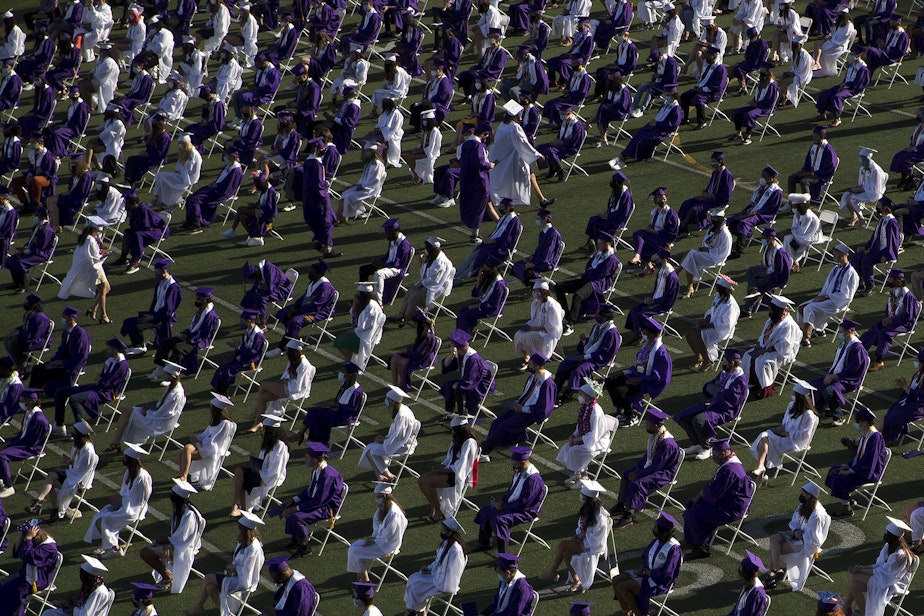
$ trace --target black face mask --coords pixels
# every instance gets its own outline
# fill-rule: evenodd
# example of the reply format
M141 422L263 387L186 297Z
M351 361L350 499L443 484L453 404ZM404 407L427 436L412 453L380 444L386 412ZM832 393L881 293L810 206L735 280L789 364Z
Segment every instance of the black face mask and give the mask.
M808 499L805 495L801 494L800 494L798 498L799 502L803 504L805 504L807 501L808 503Z
M440 532L440 538L444 540L447 540L451 538L452 536L450 533Z
M196 300L193 304L197 307L204 307L206 304L207 303L203 300Z

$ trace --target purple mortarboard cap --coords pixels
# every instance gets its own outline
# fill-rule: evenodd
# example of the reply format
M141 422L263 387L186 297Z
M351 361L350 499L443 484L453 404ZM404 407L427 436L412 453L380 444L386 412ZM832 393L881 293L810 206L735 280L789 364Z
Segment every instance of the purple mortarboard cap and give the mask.
M768 165L763 168L762 173L764 173L772 177L777 177L779 176L779 172L773 167L770 165Z
M649 198L655 198L667 195L666 194L666 187L658 187L650 193Z
M323 274L331 271L330 267L324 260L320 259L316 263L312 264L312 268L313 267Z
M843 607L844 603L840 596L835 594L821 597L816 605L819 612L826 613L832 613L837 611Z
M539 366L544 366L548 362L549 358L544 354L536 350L530 357L529 361Z
M665 86L662 92L662 94L676 94L678 91L677 87L672 85L668 85L670 86Z
M725 155L723 151L714 151L711 155L711 159L715 160L724 161L725 159Z
M817 125L813 127L813 134L815 134L823 137L826 136L827 132L826 127L819 125Z
M441 69L445 68L445 62L441 60L434 60L433 65L434 69Z
M641 327L642 331L643 330L659 333L663 332L663 325L657 321L651 318L646 317L646 318L642 320Z
M609 302L604 302L602 303L598 303L597 308L598 311L604 314L613 314L616 310L616 306Z
M133 598L141 600L149 600L153 599L154 592L159 588L156 586L151 584L138 582L133 582L131 583L134 588L133 593Z
M708 53L713 54L718 54L722 51L717 47L713 46L708 46L705 51Z
M757 28L752 26L753 27L748 27L746 31L746 35L749 37L757 36L759 32L758 32Z
M138 201L138 196L135 190L130 188L123 192L122 195L123 199L128 200Z
M651 405L645 412L644 420L656 425L661 425L670 417L665 412Z
M356 90L355 86L349 85L344 85L342 88L342 94L345 96L355 94Z
M392 218L387 220L383 223L382 228L388 230L398 230L400 227L399 219L396 218Z
M611 180L620 183L626 183L628 180L627 176L621 171L617 171L612 175Z
M503 197L500 201L499 205L505 207L511 207L515 206L513 199L508 197Z
M200 86L199 91L199 96L204 98L212 93L212 90L210 86L206 84L204 84Z
M665 248L660 248L655 252L659 258L663 260L667 260L671 258L671 253L669 249Z
M617 78L621 78L622 76L622 71L615 69L617 70L613 70L610 74L611 77Z
M168 269L174 262L169 259L156 259L154 263L155 270Z
M360 368L356 364L351 361L345 363L342 367L343 372L350 374L357 374L360 372Z
M475 131L476 127L476 124L469 123L467 122L463 122L461 128L463 133Z
M466 346L471 342L472 336L466 331L461 329L457 329L448 336L449 340L454 343L461 346Z
M746 550L746 556L742 559L741 564L744 569L751 572L758 572L764 569L764 565L760 558L748 550Z
M8 356L0 357L0 365L4 366L11 369L16 369L16 364L12 357Z
M552 218L552 213L550 210L546 209L539 209L541 210L537 211L537 216L541 218Z
M68 88L68 92L71 94L80 94L80 87L75 85Z
M303 63L299 62L291 69L292 75L299 76L307 73L307 69Z
M38 400L42 392L42 389L34 388L23 388L21 391L20 397L29 400Z
M354 593L358 599L371 599L375 593L376 584L371 582L353 582Z
M257 321L260 315L259 311L247 309L241 310L241 319L251 321Z
M865 52L867 48L859 43L854 43L851 47L850 51L853 55L857 55L861 54Z
M837 327L849 330L856 330L860 324L857 321L849 319L843 319Z
M858 420L863 420L869 423L875 422L876 418L875 414L866 406L861 403L857 403L856 408L856 413Z
M31 304L43 303L43 299L39 296L35 294L29 294L25 299L26 303Z
M195 295L199 297L207 298L211 296L214 291L214 288L206 287L200 287L195 290Z
M521 558L513 554L507 553L498 553L495 567L504 570L516 569Z
M892 21L902 22L902 17L900 14L894 13L890 15L889 20Z
M730 440L726 438L727 439L713 439L711 442L711 448L713 453L718 453L731 450Z
M316 137L308 141L309 147L316 149L321 147L325 145L325 139L322 137Z
M570 616L590 616L591 611L590 607L596 603L594 602L570 602L571 607L569 612Z
M888 197L883 195L878 201L879 204L886 207L892 208L893 206L893 201Z
M416 322L431 322L432 318L428 311L424 309L418 308L412 316L412 320Z
M75 317L80 313L74 306L66 305L62 311L62 315L66 317L71 317L71 316Z
M726 348L724 355L724 359L731 361L732 360L740 360L742 357L742 352L738 349L730 348Z
M117 350L117 351L122 352L126 350L127 346L123 341L118 338L112 338L106 341L106 345Z
M282 556L278 556L271 558L266 561L270 572L278 572L289 568L288 561L289 557L287 554Z
M608 232L602 231L597 232L597 240L607 242L612 244L615 240L614 236Z
M763 228L761 233L762 237L769 238L777 238L777 233L774 227Z
M250 264L248 260L242 267L242 276L245 281L253 277L257 273L258 269L257 265Z
M532 452L532 449L528 447L518 446L507 449L511 454L511 461L524 461L529 459Z
M758 66L759 69L771 70L775 68L775 66L772 62L762 61Z
M905 275L904 270L899 268L891 268L888 274L888 277L897 280L905 280Z
M319 459L326 458L330 451L329 447L323 443L315 442L310 442L306 444L306 454L314 458Z
M659 515L655 522L658 527L667 530L671 530L678 526L677 520L672 516L666 512L662 511Z
M502 33L500 28L489 28L488 32L488 36L490 37L495 36L500 36Z

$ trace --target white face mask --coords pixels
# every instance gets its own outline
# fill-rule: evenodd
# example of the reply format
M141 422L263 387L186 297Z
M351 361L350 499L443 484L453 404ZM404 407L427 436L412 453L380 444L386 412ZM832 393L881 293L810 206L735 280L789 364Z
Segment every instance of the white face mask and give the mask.
M341 383L343 383L345 379L345 374L341 372L338 372L338 381Z
M919 361L915 360L913 363L914 368L919 370L921 366L921 364Z
M354 607L361 608L365 607L365 605L363 601L359 599L355 598L353 600Z
M761 186L765 186L767 183L766 179L762 177L760 177L759 180L759 185Z
M430 74L431 78L435 79L437 76L437 71L433 70L429 72L431 73Z
M583 394L578 394L577 398L580 405L586 405L589 401L587 397Z
M500 574L498 574L498 578L501 584L502 583L507 583L507 581L506 577Z
M475 90L479 90L479 91L483 89L483 87L481 83L477 83L477 81L474 86Z
M855 430L860 431L862 430L861 426L859 423L855 422L854 425Z

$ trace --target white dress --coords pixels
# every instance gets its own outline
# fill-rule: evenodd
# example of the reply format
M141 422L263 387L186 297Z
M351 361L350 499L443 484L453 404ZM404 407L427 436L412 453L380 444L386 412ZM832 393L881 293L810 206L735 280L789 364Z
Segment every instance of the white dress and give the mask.
M284 441L279 440L268 454L261 450L259 456L263 461L260 471L261 485L250 491L246 496L247 501L246 506L247 510L252 512L255 508L259 507L262 501L274 487L280 486L285 482L287 474L286 467L290 458L289 448Z
M446 458L441 462L444 467L452 469L455 475L455 485L450 487L437 489L441 500L440 504L441 512L448 517L456 514L466 490L472 485L473 467L478 458L480 451L480 447L475 439L467 439L462 445L456 461L452 463L452 444L448 449Z
M504 198L511 198L515 205L529 205L531 198L530 175L530 165L538 160L542 155L529 142L525 133L518 122L500 122L495 133L493 142L487 155L488 160L495 163L495 167L489 171L492 202L497 204Z
M202 460L192 460L189 470L189 480L200 485L202 490L211 490L218 476L221 465L225 457L229 455L231 442L237 429L235 422L228 420L222 420L215 426L210 425L201 433L197 435L196 449Z
M14 25L9 34L3 37L3 42L0 46L0 54L4 59L9 58L18 58L25 54L25 49L26 35L18 25Z
M231 19L229 10L225 5L221 4L211 16L208 23L213 27L213 35L205 41L204 46L205 51L208 55L212 55L220 46L222 42L229 32Z
M812 68L814 61L811 54L803 48L798 57L797 61L795 56L792 61L790 70L793 72L793 80L788 89L788 96L794 107L797 107L800 101L799 91L801 87L811 82L814 74Z
M585 534L581 542L585 551L571 558L571 564L581 581L583 591L590 589L594 580L598 561L600 557L607 558L609 548L608 539L612 525L612 519L605 507L600 507L596 524L586 529ZM575 534L579 535L581 528L577 528Z
M107 4L102 4L98 6L91 3L85 7L83 19L86 31L83 42L83 56L85 61L92 61L95 57L93 49L99 42L108 40L110 32L114 24L114 21L111 7Z
M366 208L362 201L366 199L372 199L380 195L387 176L385 165L379 159L375 158L367 163L358 184L344 191L341 196L344 202L343 216L347 218L354 218L365 213Z
M259 540L255 538L249 546L243 547L239 544L235 549L231 566L235 568L236 575L223 577L220 592L220 616L233 616L240 607L240 601L229 595L240 591L255 590L260 580L260 573L265 561L263 546Z
M376 127L382 134L387 144L387 154L386 161L388 165L397 168L401 168L401 142L404 135L403 124L403 114L396 108L390 112L382 113L379 117Z
M161 203L168 206L176 206L186 190L191 188L199 181L202 164L202 155L194 147L185 162L177 161L174 171L164 171L158 172L155 178L153 190L153 195L158 198Z
M826 540L830 526L831 517L820 502L816 502L815 508L808 518L803 518L799 512L799 508L796 509L789 524L790 530L802 530L802 539L792 543L800 550L781 556L787 568L787 576L792 586L793 593L800 591L803 587L816 557L821 551L821 547Z
M186 92L178 87L168 91L161 100L158 106L158 110L168 121L175 121L183 117L189 98Z
M758 340L758 346L765 349L773 349L755 359L753 353L756 347L751 348L743 355L741 368L749 375L753 363L754 370L761 387L765 388L773 384L780 369L783 365L794 361L799 350L802 337L802 332L798 325L791 316L787 316L774 326L770 326L772 322L768 319Z
M859 275L849 263L843 266L835 265L829 273L819 295L828 298L817 302L812 300L805 302L799 306L800 322L811 324L816 329L823 329L829 318L837 312L850 304L859 285Z
M57 512L62 515L70 505L74 497L82 487L91 488L99 458L92 443L87 441L81 449L72 448L70 455L71 461L65 472L65 476L61 482L62 486L57 493Z
M109 612L115 597L115 591L110 589L104 584L99 584L88 596L82 606L76 606L71 610L60 608L48 609L43 613L51 616L106 616Z
M140 519L144 519L148 508L148 503L152 490L152 477L145 468L140 468L133 482L129 485L129 471L126 470L120 487L121 505L117 507L110 504L100 510L93 518L84 536L84 542L91 544L102 537L101 548L108 549L118 545L118 534L121 529ZM97 529L97 522L100 522L100 530Z
M819 422L818 416L814 413L807 410L797 417L792 415L791 410L794 403L790 402L783 417L781 427L788 433L787 437L778 435L771 430L764 431L759 434L752 444L750 450L756 460L758 456L757 444L766 436L768 443L768 449L765 464L767 468L773 468L781 464L783 454L802 450L809 446Z
M576 428L572 435L582 437L582 443L575 445L567 443L562 445L556 460L572 473L586 470L591 460L610 445L605 414L599 404L595 402L590 414L590 431L581 436Z
M873 574L867 585L867 600L865 616L883 616L887 602L893 596L906 590L910 581L913 563L909 562L904 551L898 548L893 554L888 553L887 543L882 549L873 567ZM911 556L916 560L918 556Z
M381 341L383 329L386 317L379 302L373 298L358 316L354 332L359 338L359 350L350 360L364 371L376 345Z
M373 92L371 99L372 104L378 111L382 111L382 101L387 98L393 99L397 103L406 97L411 83L411 77L405 69L396 65L395 70L395 75L392 81L386 81L383 88L377 89Z
M206 58L205 54L201 50L194 48L186 59L177 66L182 72L185 75L189 90L188 91L193 93L197 93L207 72L204 66Z
M731 253L733 242L731 232L724 223L721 228L717 231L710 227L702 241L701 247L708 250L690 250L683 259L681 267L692 275L695 282L700 281L703 273L706 269L720 263L724 263Z
M550 296L544 301L533 299L530 309L530 317L525 326L544 329L546 331L517 331L514 337L514 345L516 350L523 355L531 355L536 352L540 352L547 357L551 357L563 333L563 327L564 309L554 297Z
M861 203L865 203L870 206L880 199L885 192L886 186L889 176L875 161L870 160L870 168L867 169L861 166L859 170L857 185L863 188L862 193L854 193L848 190L842 194L840 202L840 209L845 209L850 203L856 207Z
M455 269L445 252L441 251L434 261L428 266L426 262L421 263L420 271L421 283L427 290L426 302L428 307L433 306L436 301L450 294L453 286L453 278L455 273Z
M258 24L256 19L252 14L248 14L248 16L241 28L241 36L243 40L243 54L245 58L245 66L251 69L254 65L255 57L258 52Z
M423 139L422 146L424 157L415 162L415 171L424 184L432 184L435 164L441 153L442 135L439 127L433 126Z
M824 42L821 47L821 54L819 59L820 69L813 72L815 77L826 77L836 75L837 73L836 63L839 58L850 49L851 44L856 35L856 31L852 22L848 21L845 25L839 27L832 33L831 38Z
M155 406L148 408L146 414L142 413L142 407L133 407L128 424L123 434L123 443L143 444L150 438L169 432L178 424L179 418L186 404L186 397L184 388L181 383L169 385Z
M310 396L313 380L316 373L316 367L303 355L300 359L294 375L292 374L288 365L281 378L286 384L286 397L271 401L267 408L267 413L282 416L285 402L301 400Z
M407 609L419 612L423 610L428 598L440 593L455 593L459 590L462 575L467 564L467 558L461 546L453 541L451 545L444 541L438 550L435 559L427 568L427 572L418 572L409 576L404 595L404 599Z
M392 503L390 508L383 520L379 520L380 511L376 508L373 518L372 544L367 545L365 539L358 540L349 547L347 557L347 571L351 573L359 573L367 571L372 560L376 558L381 558L390 554L397 554L400 550L408 522L405 514L396 503Z
M96 157L98 162L102 163L104 156L111 156L116 160L120 159L124 144L124 140L126 133L126 128L121 119L117 118L110 120L106 120L100 129L99 137L101 142L106 146L105 151L96 153Z
M75 247L71 266L62 282L58 295L59 299L67 299L73 296L84 298L95 298L97 284L101 280L107 280L102 265L105 258L101 256L99 242L91 236L87 236L83 244Z
M382 443L371 443L365 447L359 459L357 467L371 470L376 469L387 470L391 458L407 453L412 454L416 450L417 442L415 435L419 429L420 423L415 417L411 409L402 404L390 425L389 430Z
M218 99L226 102L229 100L231 93L241 88L243 69L235 58L231 57L226 63L221 64L216 74L216 92Z
M172 32L166 28L161 28L155 36L148 43L147 50L157 55L158 59L157 79L159 84L165 84L168 77L173 68L174 36Z
M551 36L558 37L574 37L580 17L585 17L589 16L592 6L591 0L569 0L567 7L567 15L557 15L553 18L551 32Z

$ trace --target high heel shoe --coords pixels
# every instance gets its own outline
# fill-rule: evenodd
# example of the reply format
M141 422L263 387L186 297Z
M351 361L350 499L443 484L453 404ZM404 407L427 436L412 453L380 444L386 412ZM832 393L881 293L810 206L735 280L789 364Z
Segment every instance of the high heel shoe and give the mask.
M98 319L98 323L101 324L111 324L112 322L111 318L107 317L109 316L105 316Z
M89 309L85 311L85 316L90 317L91 320L97 320L95 315L95 311Z

